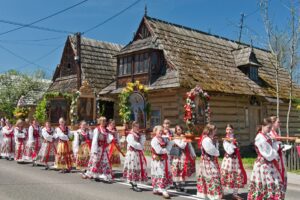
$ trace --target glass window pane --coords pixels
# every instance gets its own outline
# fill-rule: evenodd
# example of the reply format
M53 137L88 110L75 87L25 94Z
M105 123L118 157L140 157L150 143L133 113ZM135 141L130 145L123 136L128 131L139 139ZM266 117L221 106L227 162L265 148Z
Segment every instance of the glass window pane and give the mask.
M145 53L144 56L144 61L143 70L141 71L146 72L148 71L148 63L149 65L148 58L148 53Z

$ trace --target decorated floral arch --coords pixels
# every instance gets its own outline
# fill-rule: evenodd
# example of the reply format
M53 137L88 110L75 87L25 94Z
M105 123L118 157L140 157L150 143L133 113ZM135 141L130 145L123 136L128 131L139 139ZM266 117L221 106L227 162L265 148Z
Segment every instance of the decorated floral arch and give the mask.
M120 99L119 106L119 114L121 118L123 123L125 124L131 121L132 112L131 107L131 99L133 95L138 99L143 99L145 103L143 112L147 118L149 118L150 112L150 105L148 101L148 88L142 84L138 81L134 81L136 82L129 82L119 95L119 101Z
M185 124L186 122L187 127L190 132L194 132L195 126L198 122L197 121L197 109L198 109L196 105L197 104L196 100L199 99L202 101L203 105L204 117L205 119L203 123L207 124L208 123L210 122L210 116L211 112L209 104L210 97L207 92L204 92L200 86L197 86L190 91L186 93L186 103L184 106L185 113L184 118Z

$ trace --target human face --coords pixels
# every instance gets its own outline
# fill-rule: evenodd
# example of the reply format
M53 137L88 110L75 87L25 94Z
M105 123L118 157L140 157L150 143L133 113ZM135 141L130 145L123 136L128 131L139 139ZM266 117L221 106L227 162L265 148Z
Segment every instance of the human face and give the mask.
M214 129L211 133L211 137L213 137L217 135L217 129Z
M272 128L272 124L269 124L265 126L262 126L262 132L265 134L270 132Z
M50 127L51 129L51 124L48 122L46 122L45 127L49 129Z
M230 135L233 134L233 129L231 127L227 127L226 130L226 134Z
M164 122L163 127L167 129L169 129L170 125L170 123L168 122Z
M99 124L103 127L107 126L106 125L106 119L103 119L101 123Z
M137 124L132 127L132 128L134 132L138 132L139 130L139 124Z
M85 123L81 123L80 126L81 129L86 129L87 128L87 124Z
M181 127L178 126L176 129L176 131L177 135L181 135L183 133L183 129L182 131Z
M108 125L112 128L115 128L115 122L112 122Z
M278 119L273 123L273 127L272 128L276 130L280 128L280 125L281 123L279 119Z
M163 133L163 130L161 129L157 129L156 132L156 136L161 137Z
M62 127L63 126L65 125L65 121L64 120L60 120L59 123Z

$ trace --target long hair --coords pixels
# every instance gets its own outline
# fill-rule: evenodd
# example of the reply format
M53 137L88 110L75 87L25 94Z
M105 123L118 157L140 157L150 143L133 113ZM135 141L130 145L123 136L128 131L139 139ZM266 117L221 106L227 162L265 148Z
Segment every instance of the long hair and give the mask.
M214 125L212 124L207 124L203 130L202 134L199 140L198 141L198 148L200 149L202 145L202 139L205 135L206 136L210 135L213 131L217 129L218 128Z
M175 128L175 132L176 136L178 132L177 130L179 127L182 131L181 135L182 134L184 134L184 131L182 126L180 125L176 125Z

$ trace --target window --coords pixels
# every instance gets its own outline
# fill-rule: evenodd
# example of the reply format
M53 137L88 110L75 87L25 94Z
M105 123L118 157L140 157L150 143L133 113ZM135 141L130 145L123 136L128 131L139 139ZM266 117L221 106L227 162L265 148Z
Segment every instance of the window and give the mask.
M132 57L123 57L125 58L120 58L119 63L119 75L127 75L131 74L132 64Z
M143 54L139 54L135 55L135 68L134 72L135 74L142 73L146 73L148 72L149 64L148 53L141 53Z
M249 69L249 78L254 81L258 81L258 68L256 67L251 66Z
M152 128L157 125L160 125L161 123L161 113L160 109L152 109L151 112L150 125Z

